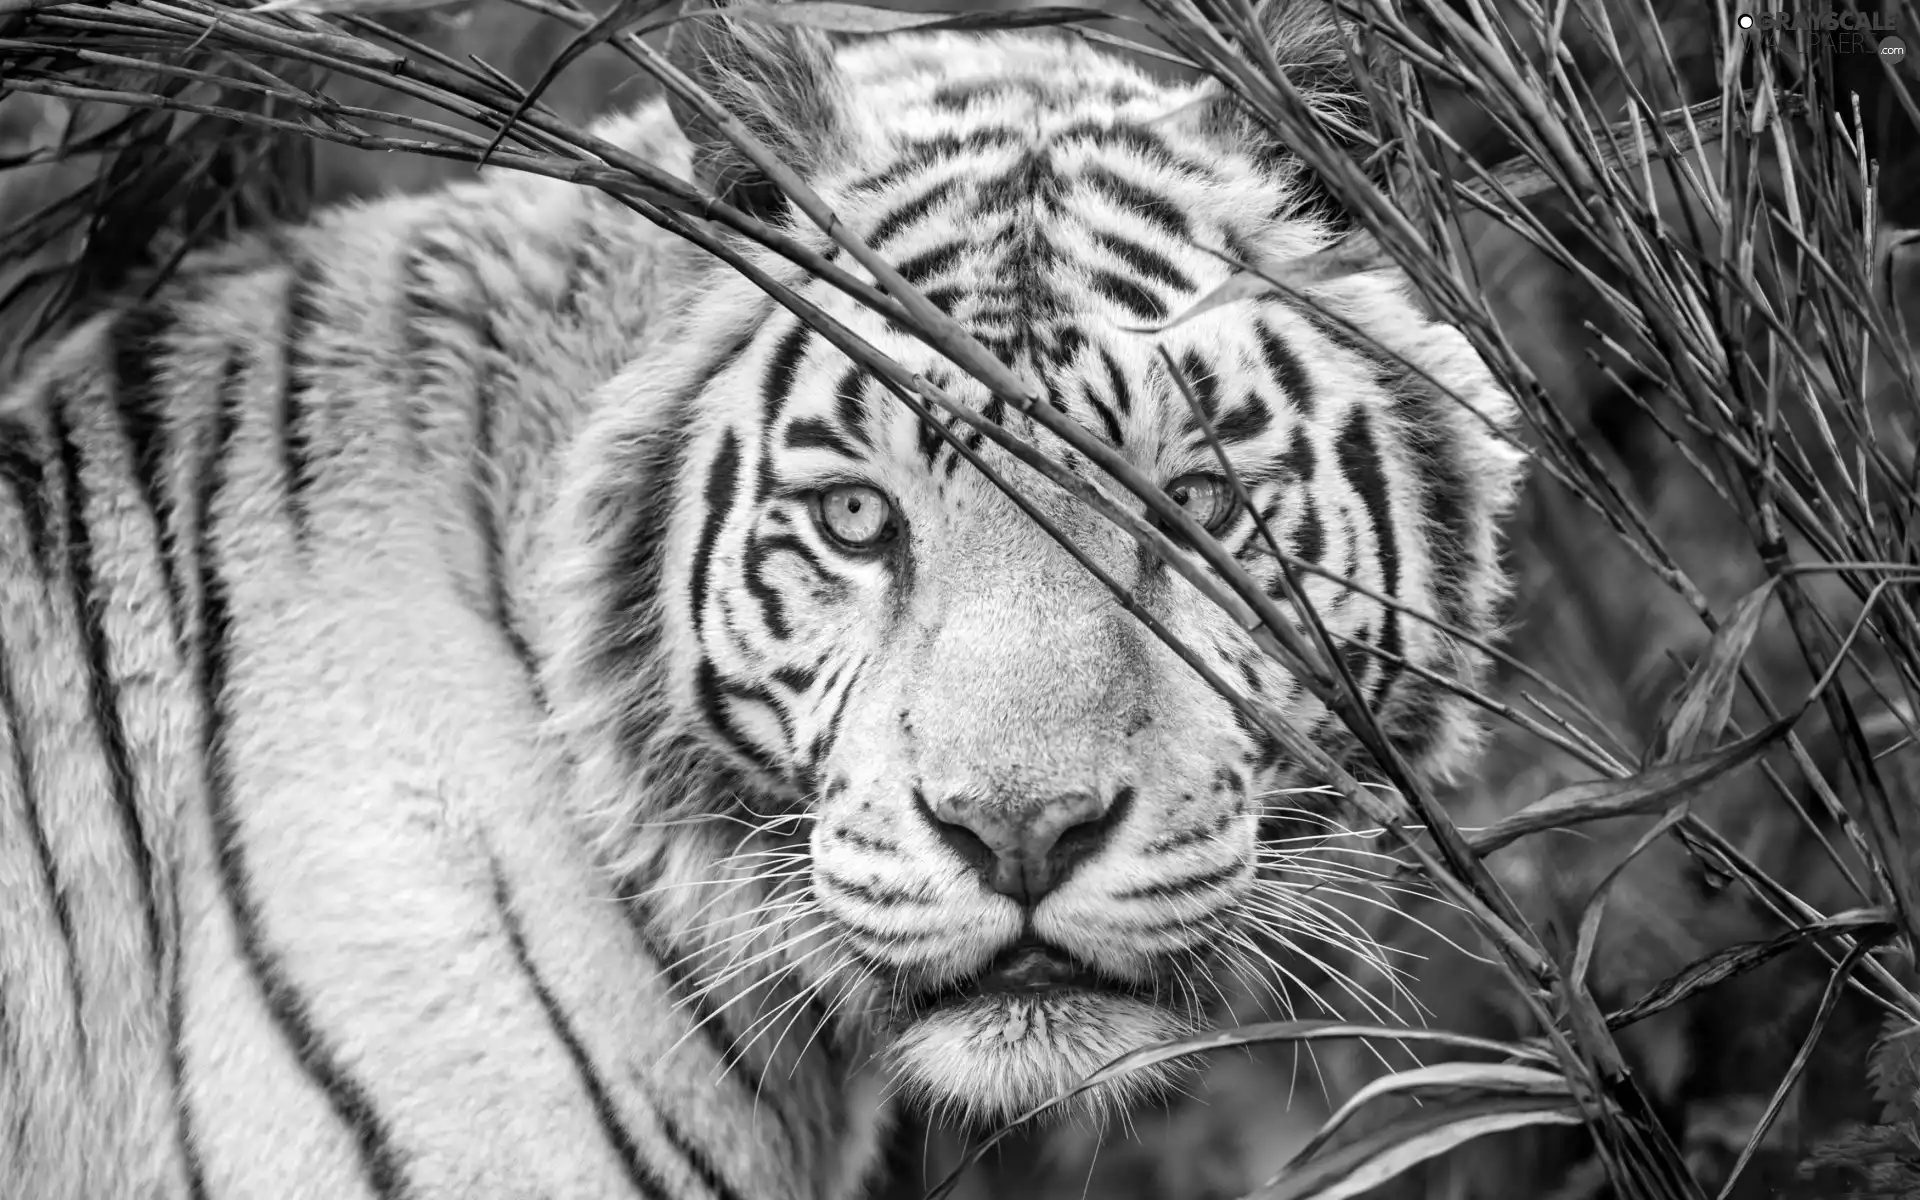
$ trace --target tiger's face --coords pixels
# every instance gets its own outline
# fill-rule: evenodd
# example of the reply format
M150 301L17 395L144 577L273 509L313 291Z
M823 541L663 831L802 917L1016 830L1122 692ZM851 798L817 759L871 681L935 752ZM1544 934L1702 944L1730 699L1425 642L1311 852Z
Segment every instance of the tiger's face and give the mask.
M1121 1053L1202 1027L1224 976L1334 927L1288 867L1298 843L1274 840L1309 780L944 436L812 330L746 284L716 272L686 338L617 383L586 471L595 531L581 665L608 769L632 781L639 826L702 808L734 832L628 843L654 881L754 881L732 900L659 898L702 934L704 973L784 986L882 1048L901 1083L928 1102L979 1117L1015 1113L1054 1095ZM1510 490L1515 458L1482 420L1506 421L1509 405L1456 332L1428 324L1394 280L1363 276L1328 286L1319 298L1331 317L1273 300L1229 303L1155 334L1230 274L1205 245L1270 262L1312 253L1333 235L1304 202L1297 167L1204 115L1204 90L1168 86L1066 41L929 37L830 51L799 34L735 33L713 62L724 95L757 97L805 78L808 101L772 109L825 128L765 127L843 220L1065 413L1153 478L1278 598L1281 570L1271 545L1359 585L1307 576L1305 588L1386 726L1418 769L1444 772L1463 760L1474 734L1467 712L1432 680L1469 678L1473 663L1415 613L1484 633L1500 590L1492 525ZM1341 725L1220 609L1124 533L961 425L950 430L1156 623L1338 755L1347 747ZM1101 474L888 322L768 254L762 265L879 349L1092 479ZM1167 361L1188 381L1253 509L1243 507ZM638 478L673 480L656 500L631 499ZM803 218L790 231L825 250Z

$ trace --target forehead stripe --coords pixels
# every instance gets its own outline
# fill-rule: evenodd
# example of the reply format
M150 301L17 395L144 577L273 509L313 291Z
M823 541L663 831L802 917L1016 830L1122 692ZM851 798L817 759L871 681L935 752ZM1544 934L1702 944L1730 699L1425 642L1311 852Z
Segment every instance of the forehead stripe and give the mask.
M876 445L867 425L871 416L865 394L870 382L861 367L855 366L844 375L834 393L836 415L844 433L871 450Z
M904 281L917 289L932 278L946 273L959 263L964 251L964 245L956 240L935 246L896 263L894 268Z
M1091 164L1081 170L1080 179L1119 209L1156 225L1168 236L1184 245L1193 242L1190 222L1184 210L1173 200L1152 190L1145 185L1126 179L1102 164Z
M929 188L919 196L905 202L879 218L866 238L868 245L876 251L883 251L886 243L924 217L934 208L955 194L959 187L958 180L949 178Z
M808 416L795 419L788 424L783 440L785 448L791 451L810 450L823 450L851 460L859 460L863 457L848 441L838 426L818 416Z
M1117 258L1132 272L1176 293L1190 293L1196 289L1192 279L1165 256L1133 239L1107 229L1095 229L1091 240Z
M1171 312L1161 299L1141 284L1102 267L1091 272L1089 282L1097 293L1126 310L1137 319L1147 323L1158 323L1167 319Z

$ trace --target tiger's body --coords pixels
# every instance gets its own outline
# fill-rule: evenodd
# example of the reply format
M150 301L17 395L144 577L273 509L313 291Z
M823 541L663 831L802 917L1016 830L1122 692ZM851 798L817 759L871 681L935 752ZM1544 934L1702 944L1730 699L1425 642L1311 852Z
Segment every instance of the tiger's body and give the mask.
M1271 918L1280 865L1258 849L1264 795L1297 779L1214 695L885 392L749 284L595 192L506 173L480 184L344 210L192 261L155 301L102 314L49 350L0 406L0 1194L30 1197L854 1197L873 1168L891 1088L976 1117L1018 1110L1120 1052L1201 1022L1196 984ZM1327 240L1318 218L1288 209L1289 171L1212 126L1184 143L1153 122L1199 97L1062 40L905 37L831 51L812 35L730 32L703 64L717 95L761 102L767 133L858 231L1074 415L1169 481L1205 471L1211 457L1140 333L1225 277L1196 239L1286 258ZM1286 542L1423 611L1484 631L1500 590L1493 532L1515 461L1475 417L1321 321L1266 303L1218 310L1162 338L1213 402L1219 434ZM1333 746L1339 729L1225 617L1084 511L1040 502L1163 620ZM1507 405L1456 333L1426 324L1395 283L1365 277L1330 291L1329 305L1501 421ZM1434 771L1464 763L1471 722L1438 688L1360 656L1353 664L1412 761ZM1429 629L1329 586L1309 588L1335 628L1452 678L1474 666ZM606 137L680 174L716 174L717 151L655 104L605 127ZM939 372L931 352L770 256L765 264L912 369ZM1243 561L1266 563L1249 519L1218 532Z

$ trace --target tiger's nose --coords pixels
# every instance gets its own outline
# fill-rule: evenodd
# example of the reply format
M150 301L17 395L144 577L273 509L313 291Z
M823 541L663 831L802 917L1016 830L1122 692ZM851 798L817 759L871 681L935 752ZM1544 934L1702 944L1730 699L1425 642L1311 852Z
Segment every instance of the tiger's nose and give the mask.
M967 792L943 796L929 804L924 795L915 795L920 808L944 842L981 874L989 887L1026 905L1034 905L1065 881L1074 868L1097 852L1123 818L1133 791L1124 788L1109 805L1092 792L1073 792L1022 803Z

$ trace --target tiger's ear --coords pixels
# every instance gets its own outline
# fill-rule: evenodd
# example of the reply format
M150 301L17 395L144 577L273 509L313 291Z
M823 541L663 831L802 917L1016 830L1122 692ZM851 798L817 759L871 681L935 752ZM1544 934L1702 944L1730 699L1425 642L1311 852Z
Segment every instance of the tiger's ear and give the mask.
M682 20L673 27L668 46L669 60L785 163L807 173L834 159L849 137L843 80L836 65L832 45L821 31L805 27L751 22L707 14ZM721 199L765 220L782 216L787 202L777 187L729 141L719 122L695 105L669 92L669 109L693 145L696 176Z
M1366 160L1374 146L1364 94L1360 90L1349 52L1349 34L1329 0L1265 0L1258 7L1259 22L1269 49L1285 77L1306 101L1324 129L1356 159ZM1222 88L1206 108L1210 131L1277 163L1296 159L1295 150ZM1303 179L1304 199L1332 203L1317 179ZM1368 174L1381 178L1371 167Z

